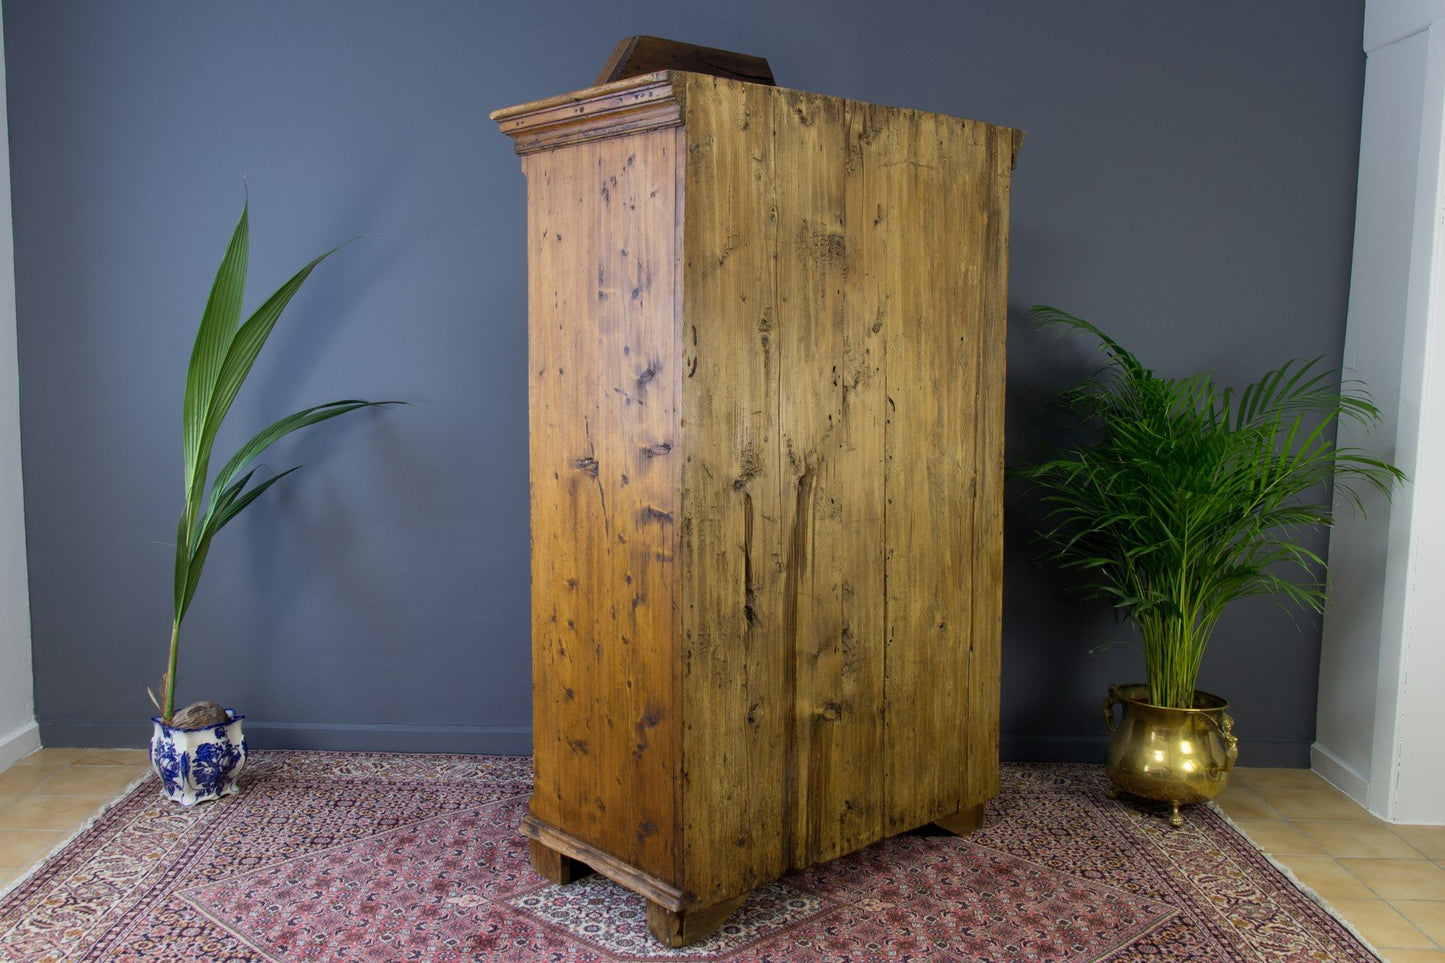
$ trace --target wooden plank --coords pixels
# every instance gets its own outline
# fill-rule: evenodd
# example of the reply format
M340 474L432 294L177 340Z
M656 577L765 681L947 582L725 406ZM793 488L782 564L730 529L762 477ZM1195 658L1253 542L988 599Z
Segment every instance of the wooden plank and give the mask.
M773 332L776 315L773 253L777 243L770 199L758 183L771 176L770 88L688 74L687 83L684 245L683 519L681 553L682 644L684 728L683 885L692 906L714 906L779 876L787 867L785 764L790 722L791 660L781 613L783 557L777 427L779 361Z
M683 894L666 880L660 879L572 834L545 823L529 814L523 817L519 829L530 841L529 845L536 870L559 884L571 881L566 879L555 879L547 874L553 857L545 854L549 852L561 861L569 860L601 874L645 898L651 903L673 911L680 911L684 906ZM572 866L573 874L581 872ZM540 859L541 867L535 864Z
M963 292L976 289L979 207L969 200L979 181L979 153L972 140L980 125L932 114L880 110L879 154L863 159L887 179L877 216L891 221L890 294L898 309L886 322L886 374L889 414L885 437L887 631L885 784L887 833L903 831L960 811L969 760L968 697L970 692L971 580L998 577L977 567L969 556L975 529L972 507L978 485L975 440L979 370L979 323Z
M976 306L979 330L975 353L979 370L976 400L974 465L977 482L972 507L972 528L968 554L977 574L971 579L967 732L969 753L961 812L971 811L999 793L998 753L1001 673L1005 384L1009 226L1011 173L1022 138L1021 131L983 126L983 165L974 195L981 206L982 223L971 259L978 264L974 290L964 294Z
M665 70L680 70L772 86L774 79L770 66L765 58L645 35L622 38L597 77L596 84L600 85L638 75Z
M529 844L530 862L534 872L559 885L566 885L593 873L592 869L583 862L562 852L553 849L535 839L530 839Z
M674 784L679 773L678 715L675 711L677 519L681 510L678 460L666 456L677 441L681 371L673 324L675 272L675 135L671 129L597 141L523 158L529 182L546 185L528 211L532 246L531 400L533 523L534 715L537 781L532 814L661 879L677 877Z
M601 764L624 787L618 801L630 817L633 849L617 851L648 872L668 880L676 878L674 786L680 771L679 730L682 721L673 700L677 667L677 588L678 520L682 509L679 459L670 455L680 430L681 357L673 322L676 277L676 137L671 130L611 141L616 153L599 164L601 232L612 240L601 244L598 277L599 362L615 420L610 450L618 516L609 612L619 635L610 667L620 732Z
M531 553L534 789L529 809L538 816L555 824L574 817L576 799L589 797L592 777L573 772L568 741L591 739L592 711L578 702L573 680L595 674L597 664L578 664L588 654L576 629L583 610L575 591L600 550L591 531L582 531L591 516L573 496L576 477L565 456L584 442L581 419L572 417L572 411L595 393L595 387L585 382L586 368L578 368L577 328L568 323L590 305L589 292L580 284L574 262L595 260L594 235L571 230L578 220L571 205L587 205L580 175L586 165L556 154L524 158L521 166L532 188L528 193L529 383L529 434L532 439L547 439L548 445L531 444L529 457L531 514L533 522ZM573 540L560 537L568 528L579 534ZM583 690L583 699L589 702L596 696Z
M840 545L839 569L842 624L836 657L835 700L847 711L835 750L839 790L832 802L838 825L837 843L813 852L814 861L854 850L884 836L884 791L878 765L885 755L886 589L886 500L885 435L887 416L885 320L891 298L881 266L889 254L886 224L877 217L876 174L864 161L865 141L876 136L875 107L849 101L845 116L847 131L842 160L846 170L845 235L848 248L840 373L840 426L835 457L845 477L838 532L850 541Z
M882 747L878 700L882 694L882 442L881 337L870 330L872 305L853 296L852 286L864 265L851 248L858 227L851 223L849 198L858 193L858 170L850 164L851 102L784 89L772 98L775 131L772 190L778 231L776 340L782 377L778 415L782 464L780 500L786 551L783 619L793 650L794 744L791 755L792 866L805 866L832 858L879 838L881 791L875 765Z

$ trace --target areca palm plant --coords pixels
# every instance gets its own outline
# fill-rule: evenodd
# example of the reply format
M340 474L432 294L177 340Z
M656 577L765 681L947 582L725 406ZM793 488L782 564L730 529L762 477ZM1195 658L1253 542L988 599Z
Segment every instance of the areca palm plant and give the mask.
M1259 594L1319 611L1325 602L1324 561L1300 540L1305 532L1333 521L1327 488L1332 484L1360 506L1357 484L1385 492L1404 477L1397 468L1360 450L1336 447L1333 439L1336 423L1347 419L1373 427L1380 414L1358 383L1341 383L1315 359L1288 361L1237 393L1205 373L1176 379L1159 376L1093 324L1054 308L1039 305L1030 314L1042 326L1062 326L1096 339L1109 363L1062 399L1088 430L1087 440L1056 456L1018 470L1041 493L1047 519L1041 531L1047 557L1082 576L1084 593L1109 600L1139 630L1151 703L1171 708L1192 708L1202 658L1224 608L1235 599Z
M307 264L271 295L242 323L242 299L247 271L249 236L247 204L234 230L212 286L190 358L183 403L184 486L185 498L176 539L173 618L167 667L161 681L161 697L150 694L167 725L174 715L180 628L196 590L214 535L299 465L257 480L257 460L275 441L298 430L361 408L393 403L350 399L330 402L294 412L265 427L236 451L207 486L215 439L227 412L285 307L319 263L340 248L333 248Z

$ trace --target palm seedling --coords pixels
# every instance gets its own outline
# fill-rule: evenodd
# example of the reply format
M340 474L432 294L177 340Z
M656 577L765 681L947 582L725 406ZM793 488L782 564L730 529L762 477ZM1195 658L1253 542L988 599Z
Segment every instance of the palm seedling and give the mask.
M209 294L188 366L183 405L184 470L185 499L176 539L173 618L167 667L161 681L161 699L150 693L164 723L169 724L174 713L180 626L193 598L214 535L296 466L255 482L257 458L276 441L292 432L358 409L395 402L335 401L294 412L262 429L231 457L206 489L212 451L222 421L281 314L313 269L338 248L334 248L311 261L272 294L243 324L240 320L248 257L248 204L235 228Z
M1321 611L1325 602L1324 561L1300 540L1305 531L1332 523L1329 488L1332 483L1359 507L1358 482L1385 493L1405 476L1396 468L1359 450L1335 447L1333 426L1345 418L1373 427L1380 414L1358 383L1339 384L1318 359L1287 361L1238 393L1217 383L1210 373L1167 379L1144 367L1136 357L1088 321L1043 305L1030 312L1040 325L1065 327L1096 338L1110 363L1063 398L1066 407L1082 421L1087 440L1055 457L1018 470L1041 494L1047 518L1041 533L1048 558L1083 576L1083 592L1108 599L1136 627L1142 643L1150 702L1160 706L1191 709L1202 657L1225 606L1236 599L1258 594Z

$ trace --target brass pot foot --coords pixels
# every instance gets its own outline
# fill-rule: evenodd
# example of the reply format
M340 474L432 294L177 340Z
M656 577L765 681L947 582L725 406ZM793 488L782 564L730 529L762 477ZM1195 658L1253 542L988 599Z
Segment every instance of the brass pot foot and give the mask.
M1180 813L1180 803L1176 801L1171 800L1171 812L1169 820L1171 826L1177 828L1182 826L1184 821Z

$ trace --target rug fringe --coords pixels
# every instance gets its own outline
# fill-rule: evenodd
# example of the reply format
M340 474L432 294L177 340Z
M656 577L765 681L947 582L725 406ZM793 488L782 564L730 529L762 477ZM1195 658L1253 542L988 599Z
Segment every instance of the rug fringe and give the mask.
M18 876L0 887L0 901L33 876L63 849L88 830L107 813L129 797L138 788L153 776L152 771L147 770L134 779L118 794L99 809L79 827L40 858L36 860Z
M1368 940L1353 923L1347 920L1311 887L1300 880L1291 868L1272 855L1266 852L1212 799L1204 803L1231 828L1246 841L1277 870L1283 875L1301 892L1317 904L1349 932L1370 952L1383 962L1387 959L1381 950Z

